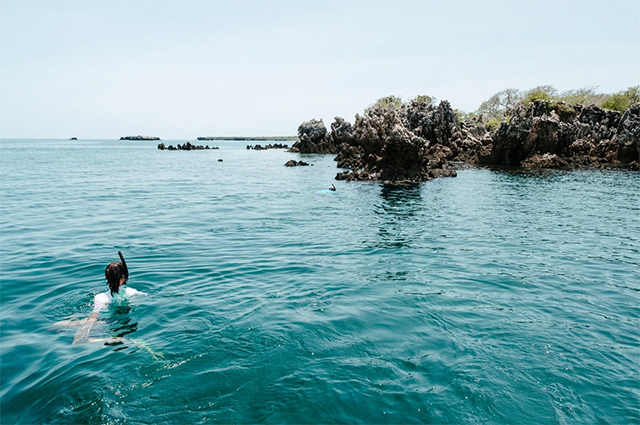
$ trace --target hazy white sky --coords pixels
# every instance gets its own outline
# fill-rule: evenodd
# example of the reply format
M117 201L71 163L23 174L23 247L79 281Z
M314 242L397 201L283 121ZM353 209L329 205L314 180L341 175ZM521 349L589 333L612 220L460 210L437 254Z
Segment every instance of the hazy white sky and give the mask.
M547 83L561 90L597 85L600 92L615 92L640 83L640 1L580 1L560 0L516 1L451 0L415 1L202 1L106 1L0 0L0 138L114 138L134 134L153 135L166 139L218 135L295 135L300 122L321 117L328 126L338 114L353 123L353 117L382 96L393 94L407 99L423 93L451 102L453 107L471 112L492 94L509 87L524 89Z

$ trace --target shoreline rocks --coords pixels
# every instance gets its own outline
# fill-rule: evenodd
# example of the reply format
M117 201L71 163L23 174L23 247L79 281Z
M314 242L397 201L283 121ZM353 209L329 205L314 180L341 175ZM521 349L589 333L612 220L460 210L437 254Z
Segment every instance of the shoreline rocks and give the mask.
M299 141L292 146L289 152L336 154L337 167L347 169L336 174L337 180L376 181L388 183L415 183L441 177L456 177L456 168L467 165L492 165L531 169L554 168L574 168L618 166L636 170L640 167L640 104L632 105L624 114L594 106L571 105L565 102L537 100L515 108L512 115L493 132L488 130L479 116L460 122L449 102L443 101L437 106L417 99L398 108L392 104L385 106L377 105L367 110L363 116L356 114L354 125L337 116L328 131L323 121L314 119L302 123L298 129Z
M313 119L307 122L303 122L298 128L298 135L299 141L293 144L293 145L289 152L310 153L328 153L333 154L337 153L337 146L328 132L322 119L318 120Z
M284 165L288 167L301 166L309 166L309 164L303 161L288 160Z
M215 140L232 141L294 141L298 138L294 136L273 136L275 137L263 136L254 137L248 136L230 136L226 137L222 136L211 136L207 137L197 137L197 141L211 141Z
M501 124L492 136L492 149L490 154L481 158L480 164L530 168L589 167L598 167L609 165L625 166L640 160L640 104L634 105L623 114L593 106L573 106L563 102L538 100L527 106L522 105L516 108L510 120Z
M253 145L247 145L246 148L248 150L258 150L279 149L289 149L289 146L285 144L275 143L277 144L270 144L263 146L259 144Z
M184 150L188 151L193 150L199 150L220 149L217 147L212 147L200 145L194 145L188 142L184 144L178 144L174 147L173 145L169 145L168 147L163 143L158 144L157 148L160 150Z
M393 104L386 107L377 105L367 111L363 116L357 115L353 126L338 116L331 125L331 132L328 132L322 120L312 120L301 124L298 130L300 142L294 145L300 153L337 153L336 159L339 168L349 169L336 174L336 179L341 180L374 181L397 183L416 183L440 177L453 177L457 174L450 162L459 151L454 142L462 137L460 131L462 127L455 113L447 101L443 101L436 107L424 101L416 101L397 109Z

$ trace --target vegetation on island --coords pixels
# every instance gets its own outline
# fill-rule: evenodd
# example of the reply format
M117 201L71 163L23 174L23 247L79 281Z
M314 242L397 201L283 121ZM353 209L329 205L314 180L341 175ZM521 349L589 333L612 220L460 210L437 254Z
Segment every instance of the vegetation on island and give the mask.
M518 106L523 105L527 106L536 100L544 100L562 102L566 104L558 108L565 107L567 114L572 106L580 105L585 106L593 105L605 109L617 111L623 113L633 105L640 102L640 84L612 94L598 93L596 86L589 86L560 92L554 87L550 85L541 85L531 89L522 91L514 88L508 88L493 95L479 106L477 110L469 113L456 109L454 110L461 121L468 119L475 118L484 124L489 131L495 131L503 120L508 120ZM377 106L387 110L392 103L396 109L415 101L425 102L431 105L435 105L437 101L435 97L424 95L415 96L405 103L400 96L389 95L379 99L365 110L365 113Z
M500 91L482 103L476 111L464 117L482 116L482 120L489 130L495 130L503 119L509 118L517 106L527 105L536 100L546 100L566 103L568 107L580 105L585 106L593 105L605 109L617 111L621 113L629 109L632 105L640 102L640 86L635 86L613 94L597 93L597 87L591 86L560 92L554 87L550 85L541 85L525 91L511 88Z

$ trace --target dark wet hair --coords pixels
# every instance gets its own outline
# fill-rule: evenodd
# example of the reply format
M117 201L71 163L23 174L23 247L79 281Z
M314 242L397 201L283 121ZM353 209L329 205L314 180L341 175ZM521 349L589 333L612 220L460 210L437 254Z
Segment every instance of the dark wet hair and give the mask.
M120 281L121 277L125 277L125 285L128 278L128 275L126 267L122 262L116 262L111 263L106 267L105 274L109 288L111 292L111 295L119 293Z

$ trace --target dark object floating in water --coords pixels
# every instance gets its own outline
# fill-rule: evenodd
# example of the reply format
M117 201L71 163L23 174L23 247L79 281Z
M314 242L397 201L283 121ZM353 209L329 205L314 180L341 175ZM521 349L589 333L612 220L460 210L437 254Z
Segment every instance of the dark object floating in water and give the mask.
M218 159L218 162L223 162L223 159Z
M137 135L138 136L124 136L119 139L121 140L162 140L158 137Z
M301 161L289 160L286 164L285 162L285 166L291 167L296 166L309 166L309 164L303 161Z
M285 144L275 143L277 144L270 144L263 146L259 144L253 145L255 146L249 145L247 145L246 148L248 150L257 150L278 149L289 149L289 146Z
M215 146L210 148L208 145L204 146L200 145L193 145L189 142L183 144L177 144L177 146L169 145L168 147L163 143L158 144L158 150L186 150L188 151L193 150L201 150L218 149L220 148Z
M78 140L77 137L72 137L68 140Z

